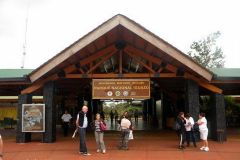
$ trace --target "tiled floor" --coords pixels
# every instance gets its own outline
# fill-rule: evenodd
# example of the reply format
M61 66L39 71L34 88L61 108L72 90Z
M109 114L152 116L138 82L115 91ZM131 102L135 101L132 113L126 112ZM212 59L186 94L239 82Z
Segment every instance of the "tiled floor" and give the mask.
M118 139L119 132L109 132L105 134L105 142L107 149L107 154L96 153L96 149L95 140L92 133L88 133L87 144L89 151L92 155L87 157L78 154L79 142L78 138L76 139L71 139L71 137L64 138L59 135L56 142L47 144L45 143L41 143L39 139L35 137L34 142L22 144L16 144L14 138L10 138L4 139L4 160L78 160L82 159L97 160L156 160L240 160L240 136L238 131L237 134L231 135L228 137L228 141L222 144L214 141L209 141L210 152L205 152L198 150L202 143L198 142L198 148L190 147L184 150L177 149L177 137L173 131L137 131L133 134L135 139L129 142L129 146L130 150L126 151L120 150L117 149Z

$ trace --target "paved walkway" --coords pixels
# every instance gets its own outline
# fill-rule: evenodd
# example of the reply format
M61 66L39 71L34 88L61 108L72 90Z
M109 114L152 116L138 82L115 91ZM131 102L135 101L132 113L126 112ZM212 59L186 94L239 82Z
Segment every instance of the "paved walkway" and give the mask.
M4 160L78 160L82 159L97 160L129 160L127 159L136 160L240 160L240 137L239 132L236 132L228 138L228 141L222 144L214 141L209 141L210 152L204 152L199 150L200 144L198 142L198 148L190 147L184 150L180 150L176 148L177 140L175 133L172 131L136 131L134 134L134 140L130 141L129 146L130 150L126 151L121 150L117 150L116 146L118 142L118 132L109 132L105 134L105 141L107 149L107 154L96 153L95 144L94 138L92 133L89 133L87 139L87 144L89 151L92 155L87 157L78 154L79 142L78 138L76 139L58 137L57 142L48 144L39 142L39 138L37 136L33 136L34 142L22 144L16 144L14 138L10 138L4 139Z

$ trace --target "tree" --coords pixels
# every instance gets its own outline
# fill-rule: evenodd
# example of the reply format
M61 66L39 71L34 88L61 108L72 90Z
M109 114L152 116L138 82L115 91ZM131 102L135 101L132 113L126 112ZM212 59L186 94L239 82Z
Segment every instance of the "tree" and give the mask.
M191 44L190 49L191 49L188 53L188 55L192 57L196 62L207 68L223 68L224 66L225 61L224 60L225 57L223 53L222 48L217 46L216 43L217 40L221 34L218 30L217 32L210 34L205 38L201 40L197 41L195 41Z

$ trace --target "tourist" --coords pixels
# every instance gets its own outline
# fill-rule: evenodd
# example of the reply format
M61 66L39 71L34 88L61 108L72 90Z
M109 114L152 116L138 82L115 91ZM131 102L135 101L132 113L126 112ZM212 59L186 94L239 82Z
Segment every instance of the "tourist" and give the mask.
M130 120L126 119L128 118L127 115L128 117L128 112L125 112L123 115L121 120L120 121L120 126L121 132L120 143L118 148L120 149L127 150L129 149L128 146L129 135L130 131L132 128L132 126Z
M104 125L106 128L106 125L102 118L100 118L100 114L97 113L96 115L96 119L94 123L95 125L94 124L95 128L95 136L97 147L97 151L98 153L102 152L104 155L106 152L106 150L103 138L104 138L104 131L101 127L101 125Z
M62 119L63 127L64 135L65 137L68 136L68 132L70 121L72 118L72 117L68 112L66 109L65 112L62 116L61 119Z
M79 129L80 145L80 154L87 156L91 155L90 152L89 154L87 149L86 142L86 129L88 125L88 119L87 117L88 107L84 105L82 108L82 111L79 112L77 116L76 125Z
M111 125L113 124L114 114L112 109L110 113Z
M204 140L203 141L203 146L199 149L207 152L209 151L208 142L207 140L208 134L207 121L205 117L205 113L200 113L199 115L199 119L196 123L199 125L200 139Z
M179 126L175 128L177 129L176 130L179 138L179 149L184 149L185 147L184 148L185 136L185 127L184 125L186 122L184 115L184 112L179 112L179 114L176 120L176 126Z
M139 113L137 109L136 109L134 113L135 121L135 123L138 123L138 117Z
M194 121L194 120L190 115L188 112L185 117L186 117L185 122L186 120L185 127L186 131L186 135L187 147L189 147L190 143L190 141L191 139L194 145L194 147L198 147L196 146L196 142L193 129Z
M114 113L115 119L115 125L117 125L119 115L118 114L117 110L116 109Z

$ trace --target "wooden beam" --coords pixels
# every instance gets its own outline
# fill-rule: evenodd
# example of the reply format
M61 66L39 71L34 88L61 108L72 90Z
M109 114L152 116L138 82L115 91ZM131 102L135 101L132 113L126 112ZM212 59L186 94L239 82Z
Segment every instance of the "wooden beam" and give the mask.
M151 67L152 69L152 65L153 67L152 61L148 61L150 69Z
M123 58L122 60L123 57L122 52L124 51L120 50L119 55L119 73L122 74L122 62Z
M80 66L83 66L90 63L90 68L93 64L93 60L94 61L99 58L111 52L113 52L117 50L114 45L111 45L107 47L99 51L98 51L92 55L86 58L85 58L79 62ZM76 69L75 65L71 65L65 68L64 69L65 73L70 73L74 71L75 69L76 71ZM83 69L82 71L80 70L81 73L83 71L84 73Z
M209 83L214 84L239 84L240 82L240 80L213 80Z
M80 61L80 65L83 66L90 63L103 56L104 56L109 53L115 52L117 49L116 50L115 45L110 45L110 46L97 52L98 53L95 53L91 56L83 59L83 60Z
M148 70L152 73L155 73L155 71L143 62L140 60L139 60L134 56L130 53L128 52L126 52L129 56L139 63Z
M73 79L77 78L75 79L88 78L149 78L153 77L168 78L173 78L178 77L173 73L165 73L159 74L143 73L129 73L119 74L109 73L107 74L68 74L64 77L67 78Z
M156 65L161 65L162 61L160 58L156 57L153 56L146 53L142 51L141 50L129 45L127 45L124 50L125 51L128 53L132 53L133 54L141 57L148 60L153 63L158 64ZM170 64L167 64L165 68L170 71L174 73L178 72L177 71L177 67L174 66Z
M98 62L98 63L91 68L87 71L88 74L95 70L96 68L106 61L114 55L117 51L115 51L109 54Z
M81 67L78 69L83 75L85 73L83 69Z
M157 72L157 73L161 73L159 72L163 71L164 68L162 67L160 67Z
M32 84L32 85L25 89L21 91L21 94L28 94L33 92L42 87L44 84L45 83L49 81L53 81L58 79L59 77L58 78L57 74L55 74L53 75L48 77L44 79Z
M188 73L185 73L184 76L186 78L191 79L198 83L198 84L204 88L205 88L213 92L217 93L222 94L223 90L207 82L205 82L199 78L196 77Z
M142 51L132 46L128 45L124 48L124 50L125 52L133 54L141 57L145 59L158 65L160 65L162 61L161 59L150 55L145 53L145 52Z

